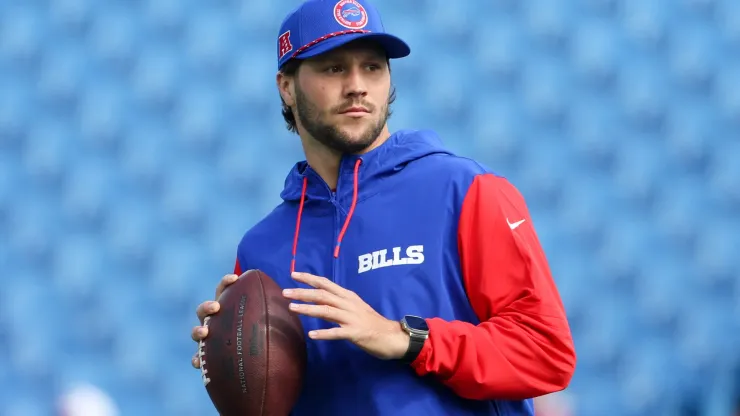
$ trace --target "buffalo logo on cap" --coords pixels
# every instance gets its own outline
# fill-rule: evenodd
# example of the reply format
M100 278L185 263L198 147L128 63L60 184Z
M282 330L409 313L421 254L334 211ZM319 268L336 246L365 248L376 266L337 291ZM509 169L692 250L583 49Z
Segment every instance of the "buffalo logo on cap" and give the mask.
M334 12L334 17L339 24L350 29L360 29L366 26L368 19L367 13L362 5L357 0L341 0L335 5Z

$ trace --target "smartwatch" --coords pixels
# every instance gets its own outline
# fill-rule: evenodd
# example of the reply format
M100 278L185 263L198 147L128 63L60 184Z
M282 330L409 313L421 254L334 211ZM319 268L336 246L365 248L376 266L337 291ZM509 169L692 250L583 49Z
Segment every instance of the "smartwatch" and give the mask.
M410 363L414 361L420 353L429 334L429 328L425 320L420 317L411 315L407 315L400 321L403 330L409 334L410 338L409 346L405 354L400 360L406 363Z

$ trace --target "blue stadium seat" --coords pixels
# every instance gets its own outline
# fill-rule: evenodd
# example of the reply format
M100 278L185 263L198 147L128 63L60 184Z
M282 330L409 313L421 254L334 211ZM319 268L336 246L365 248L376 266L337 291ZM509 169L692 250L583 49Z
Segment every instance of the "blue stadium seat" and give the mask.
M219 138L224 132L225 113L221 103L222 98L219 91L207 85L194 85L183 89L177 99L174 110L174 122L176 129L173 133L177 139L178 144L183 145L186 150L198 152L211 152Z
M597 95L584 95L579 95L570 108L570 124L568 139L572 147L578 154L580 159L579 163L591 174L601 173L612 175L615 161L619 154L620 141L625 137L625 127L614 111L614 106L607 102Z
M709 186L709 190L714 198L727 209L727 212L732 213L740 200L740 191L737 179L740 174L740 167L736 161L739 154L740 156L740 144L733 133L729 132L720 136L716 141L720 145L722 150L716 152L712 155L711 166L708 173L707 182Z
M277 70L276 61L269 60L254 60L253 55L272 56L275 52L263 46L246 44L238 47L238 53L230 61L228 84L226 93L231 101L240 111L239 116L255 121L251 125L265 123L258 115L274 102L278 97L277 87L273 80ZM279 111L280 106L274 106Z
M40 258L47 259L54 244L61 221L61 215L54 205L57 202L52 199L50 195L37 192L30 192L16 183L11 190L13 197L8 207L8 228L13 237L9 242L10 249L14 256L12 261L25 265L38 264Z
M660 337L649 335L628 345L626 353L618 371L618 376L624 390L624 398L632 396L636 401L640 401L640 395L644 395L645 406L654 405L656 400L665 400L669 403L673 395L680 390L681 380L674 371L680 364L680 357L675 350L674 340L668 337Z
M568 392L572 392L576 396L575 411L577 415L596 415L606 413L618 415L625 415L625 401L617 395L618 386L613 378L605 375L594 376L580 375L577 373Z
M48 32L48 26L42 10L31 2L19 2L10 6L5 6L10 10L5 10L0 18L0 45L0 62L4 61L17 64L24 63L30 63L38 58L38 54Z
M212 181L212 176L202 170L202 164L197 161L187 162L183 161L169 169L165 174L160 202L163 222L168 226L175 226L190 230L197 230L203 223L208 201L208 196Z
M256 129L257 135L253 131L248 133L244 130L238 129L233 129L219 149L215 162L215 167L218 171L218 181L227 185L229 193L238 198L240 194L245 195L252 194L259 185L260 178L263 174L264 165L261 160L268 148L264 144L261 133L266 131L262 129Z
M92 53L102 61L106 63L109 70L128 67L136 56L137 43L142 41L142 20L135 14L135 8L119 5L111 5L104 8L95 10L88 34Z
M451 48L459 50L468 46L460 40L468 39L474 28L468 23L486 11L487 7L474 4L469 2L461 3L455 8L449 8L448 3L443 0L428 0L425 8L414 8L412 3L407 6L407 15L417 15L417 21L423 21L439 29L427 33L432 37L432 42L443 49Z
M654 251L651 261L641 263L639 272L635 280L635 304L639 309L640 318L657 333L671 335L678 320L683 319L684 314L691 313L692 305L687 305L684 299L699 290L699 285L694 283L691 269L682 264L676 259L681 257Z
M145 282L151 276L145 275L144 276L126 272L108 274L106 272L107 280L106 284L101 286L97 294L105 302L101 306L105 316L109 317L114 326L121 328L126 328L130 326L126 323L141 321L147 322L150 315L149 311L155 304L153 301L153 295L150 291L146 290Z
M123 132L127 125L131 115L132 101L128 87L120 85L111 85L105 76L96 76L90 75L87 88L80 94L76 117L79 124L80 134L82 141L93 150L100 151L107 151L116 146L117 141L123 138Z
M55 409L51 397L34 393L32 390L12 395L8 395L7 399L0 405L0 411L3 415L10 416L37 416L54 414Z
M14 182L22 173L22 167L20 161L8 152L0 152L0 230L3 225L2 217L7 214L10 209L12 201L15 197L17 186ZM6 244L10 244L9 239L2 241Z
M120 169L119 174L128 182L135 184L136 195L144 195L154 193L158 190L164 175L164 171L168 169L168 164L161 161L172 158L175 139L175 134L159 122L141 120L131 125L126 138L120 141L120 146L117 153L117 165Z
M623 355L626 344L630 343L630 337L636 337L643 331L635 310L628 307L629 302L601 290L592 296L592 305L599 304L598 308L592 307L584 319L583 330L576 339L576 348L585 368L613 368ZM597 299L599 303L595 303Z
M567 168L574 162L574 155L568 148L561 146L562 137L554 133L548 133L525 135L529 143L536 144L541 151L533 151L525 142L518 144L527 150L522 154L521 165L518 170L522 173L519 182L522 193L526 196L528 203L534 206L541 204L545 206L552 206L562 193L563 184L574 174Z
M717 24L722 38L737 45L740 40L740 12L740 7L737 2L730 0L717 0L716 3L717 17L718 15Z
M184 39L184 48L190 62L199 69L214 70L213 75L218 75L218 70L226 65L233 48L241 44L238 34L235 30L235 22L229 18L230 11L215 7L211 7L190 15Z
M726 283L730 284L732 279L736 279L740 270L738 266L737 251L740 246L740 236L735 228L731 228L731 224L738 222L731 216L708 219L703 218L700 222L694 261L700 274L699 278L705 283L711 285Z
M711 22L687 22L680 30L672 33L672 41L678 46L673 49L670 63L672 67L671 70L684 85L702 94L706 94L711 91L713 79L717 71L717 67L722 53L719 39Z
M653 63L648 58L642 59L636 58L624 66L619 76L618 92L621 105L629 120L636 128L656 130L666 115L670 87L663 68ZM639 2L631 2L632 5Z
M503 169L507 166L513 166L525 150L520 143L521 136L515 121L520 110L515 104L508 101L509 94L500 93L481 101L470 109L470 119L475 127L472 136L467 139L472 145L471 154L478 154L490 158L494 170ZM451 136L447 141L453 143L461 138Z
M105 283L100 277L104 275L106 268L110 263L106 252L98 249L99 245L98 240L88 235L66 235L64 240L59 246L55 247L54 257L50 263L53 267L52 278L57 292L69 298L83 301Z
M705 182L699 178L691 178L679 177L675 179L666 178L666 182L662 184L655 196L654 211L655 215L654 220L655 229L662 237L671 242L676 246L690 249L697 235L701 223L703 203L706 199Z
M639 45L648 48L657 48L661 46L667 37L671 35L668 25L669 19L669 11L672 3L662 0L647 1L635 0L622 0L620 6L621 13L618 14L622 19L622 24L628 36Z
M240 42L244 46L254 40L253 45L248 45L251 47L261 48L266 47L270 54L264 55L254 55L267 58L258 61L266 61L274 65L273 67L276 71L276 62L277 52L275 47L277 38L279 35L278 31L283 18L300 3L282 2L281 3L257 4L240 4L235 7L231 7L227 8L228 12L233 15L234 23L238 31L240 39L248 39L248 42Z
M571 4L542 1L540 2L524 3L524 23L528 31L551 47L560 45L566 42L567 38L571 36Z
M615 180L620 194L631 202L639 204L649 201L650 197L657 189L658 182L666 168L667 162L663 155L664 151L658 138L652 135L636 135L632 138L626 138L620 141L620 148L615 165Z
M94 16L95 7L93 0L51 0L48 11L54 22L72 31L91 21Z
M77 103L85 80L92 71L91 58L85 52L83 47L67 40L57 38L53 44L47 44L43 50L43 54L40 58L40 69L34 84L38 90L39 98L43 104L51 106L51 110L64 114L74 108Z
M568 89L572 86L572 79L568 70L563 63L555 59L547 57L530 56L528 60L522 65L522 82L521 93L528 112L527 116L539 121L540 120L557 125L561 123L567 112Z
M736 356L736 346L738 342L738 326L733 316L729 312L729 302L702 295L697 301L697 305L682 317L674 344L680 358L681 370L686 374L710 374L714 370L728 365Z
M119 374L119 380L125 383L138 385L142 387L156 384L160 382L161 372L158 361L166 357L167 352L157 353L161 350L159 346L163 340L159 335L155 322L143 319L132 319L138 324L134 326L123 326L119 332L113 347L114 368L111 369Z
M685 172L706 170L707 164L706 160L709 154L711 142L721 140L722 134L721 121L716 112L705 107L700 100L672 110L667 122L665 142L668 146L669 153L676 161L679 169Z
M146 29L153 32L160 37L167 37L173 34L172 32L181 29L186 15L192 6L193 1L187 0L162 0L154 2L145 2L141 8L141 20L146 23Z
M162 109L167 109L172 105L178 91L178 85L184 75L184 59L181 52L165 45L154 42L150 44L146 43L139 46L136 59L132 66L131 73L131 87L135 96L145 108ZM153 115L145 112L139 116L145 119Z
M23 134L28 127L33 115L31 111L34 105L34 98L30 87L26 85L21 84L0 78L0 87L4 91L0 96L0 146L11 148L15 147L22 142Z
M474 69L478 68L480 77L479 81L485 85L494 82L498 78L510 81L515 77L525 56L522 46L523 42L527 41L523 28L512 19L508 19L503 16L494 15L489 17L496 22L485 30L473 31L471 41L476 52L469 58L477 60ZM504 82L495 85L504 88L511 88L511 84Z
M617 64L619 58L618 53L619 42L618 33L610 20L596 18L594 19L585 19L577 24L573 29L573 41L574 52L573 63L583 81L587 81L598 90L610 84L615 76L618 69ZM589 4L596 3L590 0Z
M126 264L133 266L139 264L146 264L152 258L154 247L162 241L158 236L162 231L157 217L153 212L152 207L147 205L147 201L133 198L118 201L110 208L105 226L105 244L109 248L111 256Z
M740 89L738 82L740 78L740 72L738 72L739 65L736 62L724 61L721 65L718 71L717 76L715 92L715 99L718 105L717 111L724 116L735 120L740 114L740 99L737 94Z
M23 161L25 170L33 180L45 185L58 186L63 179L68 169L71 155L70 143L76 138L68 133L68 124L58 119L51 119L35 124L28 129L23 146Z
M103 157L95 157L91 155L78 162L69 169L67 179L63 189L61 208L72 224L77 224L83 227L90 227L102 220L106 213L108 206L113 202L113 198L120 189L119 177L109 167L112 162Z
M610 212L614 209L616 199L611 190L603 187L604 176L592 173L587 177L570 178L564 181L557 221L562 222L563 230L567 230L583 241L589 243L599 240L604 233L611 216Z
M184 241L174 241L169 244L158 248L155 252L152 264L152 268L149 282L143 289L151 291L155 301L165 305L175 302L188 301L191 284L197 282L206 276L201 276L201 272L204 268L202 258L199 253L203 251L202 245Z

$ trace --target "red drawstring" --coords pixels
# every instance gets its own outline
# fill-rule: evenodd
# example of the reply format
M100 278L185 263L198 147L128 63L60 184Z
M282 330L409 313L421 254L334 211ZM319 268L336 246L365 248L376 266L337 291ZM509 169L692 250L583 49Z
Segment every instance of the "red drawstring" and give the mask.
M338 259L340 248L341 242L348 227L350 220L353 215L356 206L358 195L358 179L359 167L361 163L361 159L357 159L354 170L354 178L353 182L354 186L352 203L349 212L342 229L338 238L337 244L334 251L334 257Z
M361 163L361 159L358 159L354 167L353 190L353 197L351 206L349 212L339 236L337 242L334 252L334 257L338 259L341 244L354 212L357 202L358 197L359 167ZM297 218L293 245L291 265L290 270L292 274L295 270L298 239L300 230L300 226L305 200L308 178L304 177L303 185Z
M290 270L292 274L295 270L298 238L300 230L300 226L304 204L307 187L308 178L304 177L303 185L302 190L299 208L297 217L296 226L293 245L291 266Z

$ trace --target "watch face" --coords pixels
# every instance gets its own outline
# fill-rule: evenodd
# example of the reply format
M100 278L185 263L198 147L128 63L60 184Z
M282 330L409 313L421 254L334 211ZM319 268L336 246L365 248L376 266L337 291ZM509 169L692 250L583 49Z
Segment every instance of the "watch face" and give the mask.
M420 331L429 331L428 325L424 319L416 316L406 316L405 319L407 326L412 329Z

